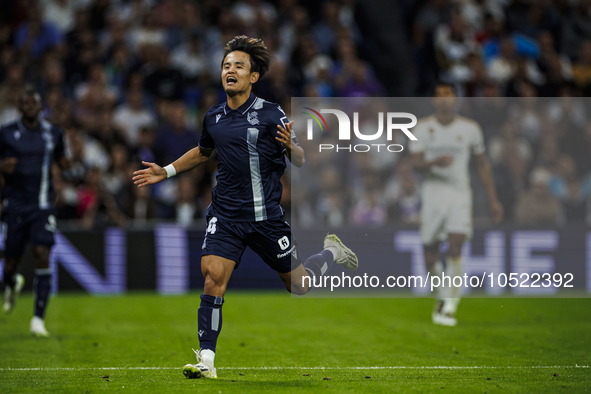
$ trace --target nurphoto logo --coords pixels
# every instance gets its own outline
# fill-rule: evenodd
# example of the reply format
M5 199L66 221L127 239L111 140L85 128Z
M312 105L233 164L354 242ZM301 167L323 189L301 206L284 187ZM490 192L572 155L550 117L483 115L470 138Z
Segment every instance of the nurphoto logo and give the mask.
M417 119L415 115L405 112L380 112L377 114L378 118L378 130L372 134L362 133L359 126L359 112L353 112L353 132L356 138L363 141L375 141L381 138L384 132L384 123L386 123L386 137L388 141L393 141L393 130L400 130L411 140L416 141L417 139L409 130L417 124ZM330 132L325 117L321 114L332 114L337 117L338 125L338 137L339 141L350 141L352 136L351 129L351 122L349 117L344 111L336 109L320 109L320 112L309 107L302 107L311 112L302 112L311 117L307 123L307 136L308 140L314 140L314 120L322 132ZM343 150L351 152L367 152L373 149L379 151L383 147L389 152L395 153L403 151L403 146L399 144L371 144L337 145L323 143L319 145L319 151L328 150L334 150L338 151ZM407 119L411 122L403 123L394 123L400 119Z

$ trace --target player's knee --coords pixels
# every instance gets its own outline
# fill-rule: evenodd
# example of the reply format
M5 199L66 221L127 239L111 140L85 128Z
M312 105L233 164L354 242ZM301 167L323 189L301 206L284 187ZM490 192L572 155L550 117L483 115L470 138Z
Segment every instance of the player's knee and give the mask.
M291 286L286 286L286 289L291 293L297 295L302 295L306 294L309 290L309 286L295 285L292 284Z
M34 263L35 261L36 268L41 269L49 268L49 249L47 246L37 245L33 248Z
M225 282L224 277L225 277L224 273L214 269L212 270L208 270L205 274L205 286L208 287L220 287L225 285Z

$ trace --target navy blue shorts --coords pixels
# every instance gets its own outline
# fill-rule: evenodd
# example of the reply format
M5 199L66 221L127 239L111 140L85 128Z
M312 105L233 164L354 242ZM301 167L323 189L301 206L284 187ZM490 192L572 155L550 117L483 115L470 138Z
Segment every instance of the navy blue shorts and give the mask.
M226 221L214 216L207 216L208 224L202 248L202 255L213 255L236 261L236 269L240 263L241 258L247 246L262 258L264 262L277 272L282 273L290 272L301 264L297 249L297 242L292 238L289 224L281 218L266 220L258 222L240 222Z
M14 210L9 209L2 212L3 231L5 246L5 258L20 258L24 252L26 246L29 241L35 246L40 245L50 247L54 244L54 234L56 227L56 221L53 209L45 210L38 209Z

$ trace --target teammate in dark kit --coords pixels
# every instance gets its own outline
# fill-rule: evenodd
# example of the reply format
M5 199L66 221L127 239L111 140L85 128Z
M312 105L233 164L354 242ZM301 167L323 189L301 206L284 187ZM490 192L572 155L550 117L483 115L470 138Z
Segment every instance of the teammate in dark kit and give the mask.
M2 200L3 204L2 213L3 230L5 242L5 263L3 273L5 288L2 309L9 314L15 306L16 299L24 284L24 277L16 272L26 245L31 241L36 270L34 279L35 309L30 328L32 334L36 336L49 336L43 320L48 302L51 285L51 271L49 265L49 254L54 241L56 222L54 214L54 189L50 170L55 160L62 169L70 168L70 163L65 153L64 135L63 130L38 117L42 107L40 95L36 91L28 90L20 97L19 108L22 113L22 118L13 123L5 125L0 129L0 171L3 177Z
M237 36L227 44L222 62L222 83L227 96L225 103L211 107L205 116L199 145L171 164L163 168L153 163L143 162L149 168L134 172L134 182L141 187L156 183L197 166L208 160L215 150L218 164L217 182L208 211L206 236L202 247L201 269L206 280L198 314L198 328L200 351L196 352L198 363L186 365L182 370L187 378L217 378L214 363L216 343L222 324L221 310L227 285L233 270L237 268L244 250L248 246L276 271L288 290L297 294L305 294L309 289L309 279L324 275L335 262L350 270L357 269L357 256L332 233L325 238L323 251L309 258L302 264L288 223L283 220L284 212L280 204L282 189L280 179L286 167L285 156L297 167L304 165L304 150L298 145L292 126L281 107L252 95L252 86L269 70L270 54L261 39Z

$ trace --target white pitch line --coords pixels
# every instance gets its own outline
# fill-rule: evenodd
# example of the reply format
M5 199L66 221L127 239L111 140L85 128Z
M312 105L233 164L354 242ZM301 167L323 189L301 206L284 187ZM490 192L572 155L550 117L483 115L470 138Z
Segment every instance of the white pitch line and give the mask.
M218 367L219 370L388 370L407 369L411 370L422 369L447 369L451 370L474 369L549 369L572 368L591 368L587 365L575 365L573 366L412 366L408 367L404 366L379 366L357 367ZM9 368L0 368L0 371L71 371L94 370L170 370L181 369L181 367L84 367L72 368L66 367L44 368Z

